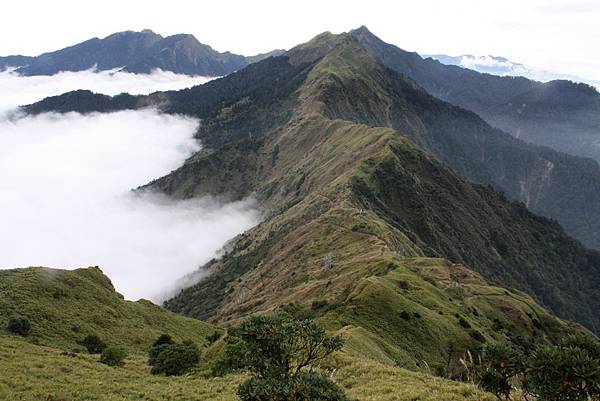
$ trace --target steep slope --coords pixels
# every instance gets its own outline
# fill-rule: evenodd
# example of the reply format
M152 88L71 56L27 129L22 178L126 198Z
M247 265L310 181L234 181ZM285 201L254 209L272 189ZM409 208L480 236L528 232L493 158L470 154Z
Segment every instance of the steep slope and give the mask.
M433 95L448 102L475 112L492 125L526 141L547 146L575 155L593 158L600 162L600 93L589 85L567 81L555 81L543 83L520 77L501 77L482 73L454 66L445 65L431 58L423 59L417 54L408 52L382 41L363 26L351 33L371 54L388 67L408 76Z
M562 224L569 233L590 247L599 248L600 206L600 167L592 161L569 156L543 148L526 145L497 130L493 130L474 114L439 102L432 102L431 97L405 83L393 84L412 100L411 114L416 114L421 124L406 124L402 114L398 119L386 116L379 116L379 122L402 130L424 149L468 179L491 185L507 194L509 198L525 203L530 210L556 220ZM418 55L404 52L379 40L363 28L352 33L371 54L376 53L385 64L412 77L420 84L433 75L438 81L461 87L464 92L469 90L469 82L463 84L460 76L448 76L444 66L432 71L423 67L432 60L421 60ZM502 83L488 82L486 76L465 70L464 75L478 79L478 94L489 97L480 99L481 104L491 104L495 88L500 87L508 93L517 93ZM451 97L450 101L471 109L478 110L473 104L462 104ZM438 89L426 84L424 88L440 97ZM514 79L489 76L493 80ZM577 115L569 115L568 118L577 119ZM521 82L521 78L514 78L515 82ZM458 90L448 90L450 94Z
M135 73L150 73L154 68L189 75L216 76L225 75L268 57L281 54L280 50L249 57L234 54L227 52L221 53L198 41L193 35L181 34L164 37L149 30L144 30L140 32L128 31L115 33L103 39L95 38L57 51L45 53L36 57L16 56L0 57L0 69L8 67L20 67L15 71L22 75L52 75L62 71L81 71L96 67L99 70L109 70L119 68Z
M69 271L37 267L24 269L0 270L0 334L5 334L6 323L11 316L18 315L26 317L31 321L32 329L27 339L38 344L69 350L81 349L79 343L86 335L95 334L111 345L123 345L131 352L145 354L150 344L162 333L168 333L179 340L190 339L201 345L206 342L205 337L217 330L209 324L177 315L145 300L135 302L125 301L121 295L116 292L108 278L97 267L93 267Z

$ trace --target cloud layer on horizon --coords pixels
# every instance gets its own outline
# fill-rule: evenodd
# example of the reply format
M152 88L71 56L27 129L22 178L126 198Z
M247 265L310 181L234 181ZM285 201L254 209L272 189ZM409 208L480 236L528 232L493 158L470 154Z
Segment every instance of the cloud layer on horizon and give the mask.
M423 57L431 57L445 64L458 66L480 72L501 76L520 76L542 82L546 82L554 80L570 80L576 82L582 82L593 86L600 90L600 82L587 79L572 75L559 73L514 62L502 57L497 57L489 55L476 56L472 55L451 56L445 55L426 55Z
M0 244L0 268L43 266L69 269L97 265L110 277L118 291L129 299L146 298L160 300L182 276L194 271L214 256L227 240L256 224L259 218L251 200L234 203L223 204L211 199L176 201L159 194L131 190L175 169L201 147L193 136L199 122L190 118L160 114L155 109L101 114L45 114L17 119L0 119ZM25 93L42 95L42 91L18 77L11 77L21 84L10 83ZM48 78L43 88L67 89ZM3 99L5 105L14 107L14 101ZM88 73L83 73L76 79L84 79ZM129 87L140 84L135 80ZM48 90L43 96L54 94ZM149 84L145 89L154 90Z

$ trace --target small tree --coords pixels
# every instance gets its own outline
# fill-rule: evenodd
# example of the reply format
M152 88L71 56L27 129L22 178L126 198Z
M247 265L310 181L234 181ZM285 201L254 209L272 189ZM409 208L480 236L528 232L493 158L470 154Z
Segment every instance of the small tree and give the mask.
M149 362L152 374L159 374L163 373L168 376L179 375L199 364L200 354L198 347L189 340L180 344L160 344L154 348L156 355L149 357Z
M81 345L85 347L90 354L101 354L105 349L107 347L105 342L102 341L99 336L93 334L87 336L81 341Z
M108 347L103 350L100 358L100 362L107 365L112 366L121 366L124 360L127 356L127 352L124 348L118 347Z
M31 328L31 324L29 320L25 317L19 316L9 318L7 325L7 330L10 332L24 337L29 335Z
M261 377L273 377L288 378L298 373L304 368L311 367L343 346L343 340L339 337L333 337L327 336L324 329L316 324L313 320L295 320L284 313L271 316L252 316L240 326L236 333L245 343L245 351L240 360L245 367L256 373Z
M523 358L521 353L505 343L489 344L483 349L483 363L476 373L476 380L479 386L486 391L493 393L499 400L509 400L512 388L511 382L515 376L522 372L523 368Z
M232 332L233 337L228 342L224 359L221 365L233 369L241 368L249 371L255 376L238 387L238 394L243 401L255 401L266 400L275 401L300 400L323 401L346 400L344 393L336 384L322 374L312 371L316 364L343 346L343 340L339 337L328 336L324 329L311 320L297 320L286 314L277 314L270 316L253 316L248 319L237 329Z

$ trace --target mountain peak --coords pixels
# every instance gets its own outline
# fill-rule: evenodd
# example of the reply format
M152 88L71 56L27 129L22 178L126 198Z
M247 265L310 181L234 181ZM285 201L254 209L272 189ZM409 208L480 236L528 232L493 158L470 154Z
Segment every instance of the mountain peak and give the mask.
M149 29L145 29L141 31L126 30L114 33L107 36L102 40L121 38L132 37L139 37L146 36L158 39L162 39L162 36L156 33Z
M311 63L323 57L334 49L348 34L334 34L328 31L326 31L316 36L308 42L299 45L293 48L288 52L290 61L292 64L296 65L304 63Z
M369 30L367 26L363 25L361 25L361 26L357 28L350 31L351 34L366 34L373 35L373 33Z

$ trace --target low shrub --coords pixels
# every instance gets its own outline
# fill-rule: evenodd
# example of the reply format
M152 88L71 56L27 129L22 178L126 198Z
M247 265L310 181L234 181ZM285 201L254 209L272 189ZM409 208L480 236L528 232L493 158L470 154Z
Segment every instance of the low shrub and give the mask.
M112 366L119 366L123 365L123 361L127 356L127 352L124 348L120 347L108 347L103 350L100 358L100 362L107 365Z
M91 354L101 354L105 350L107 346L105 342L100 339L100 337L94 334L92 334L87 336L82 340L80 344Z
M208 344L212 344L219 340L221 337L222 336L220 332L215 331L214 333L206 337Z
M15 316L17 317L12 317L8 320L6 328L10 332L24 337L29 335L31 328L31 324L29 320L25 317L19 316Z
M317 372L301 372L293 377L289 380L279 380L272 378L252 378L243 383L239 387L237 393L242 401L262 401L266 400L273 401L303 400L318 401L347 401L347 398L342 389L335 383L324 375Z
M193 343L188 341L180 344L160 344L153 348L155 353L149 360L152 374L163 374L170 376L179 375L192 368L198 365L200 358L200 353L198 347Z

